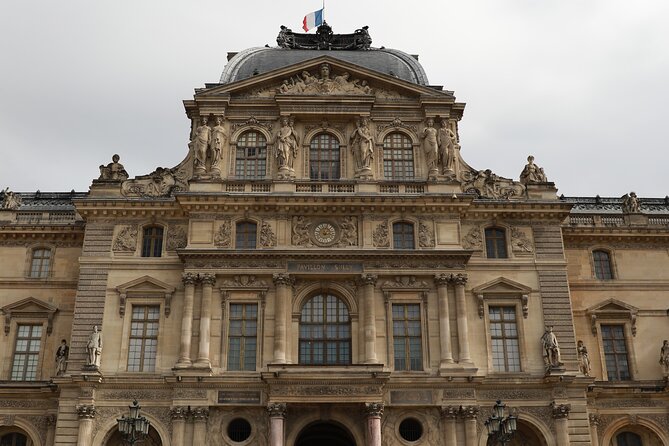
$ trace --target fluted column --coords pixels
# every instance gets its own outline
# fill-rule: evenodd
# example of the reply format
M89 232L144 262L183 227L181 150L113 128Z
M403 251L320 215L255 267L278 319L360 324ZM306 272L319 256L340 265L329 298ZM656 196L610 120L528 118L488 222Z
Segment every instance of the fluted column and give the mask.
M199 333L199 345L198 358L195 365L196 367L211 368L210 353L211 332L210 334L211 320L212 290L216 280L215 275L211 274L205 274L201 276L202 290L202 294L201 311Z
M435 276L434 280L437 288L438 300L439 335L440 343L440 368L445 368L453 363L451 337L450 324L448 294L448 284L451 277L445 274Z
M270 403L267 408L270 419L270 446L284 446L286 407L286 403Z
M459 413L459 407L455 406L442 406L441 409L441 415L443 420L443 424L444 432L443 431L444 445L447 446L457 446L457 441L456 420Z
M381 438L381 418L383 414L384 407L383 403L365 403L366 422L367 426L366 432L366 439L367 441L366 446L381 446L382 443Z
M78 405L76 409L79 420L77 446L90 446L92 442L93 420L96 414L96 409L94 405Z
M292 297L292 287L294 280L288 274L282 273L273 274L273 280L276 288L275 303L275 317L274 340L274 354L273 363L280 364L284 364L288 361L286 357L288 334L288 310Z
M186 273L181 277L185 287L184 294L184 303L182 315L182 320L180 346L180 355L175 368L186 368L191 366L192 362L190 356L192 332L193 314L193 303L194 299L195 283L197 279L197 275L192 273Z
M452 276L451 280L454 285L455 289L456 306L459 349L459 363L472 363L471 358L469 345L466 302L465 293L465 285L467 281L467 274L458 274Z
M599 415L595 414L590 414L589 417L590 428L591 438L591 446L599 446L598 430L598 426L601 420Z
M362 292L363 312L363 321L360 334L364 340L364 364L374 364L378 363L376 352L376 322L374 297L375 291L375 287L378 277L372 274L364 274L357 280Z
M170 414L172 422L172 445L180 445L184 444L185 439L184 439L186 419L188 415L188 411L187 407L174 407L170 409Z
M552 415L555 420L556 438L557 446L568 446L569 444L568 418L571 407L569 404L560 404L552 403Z
M478 441L477 436L477 418L479 411L479 406L462 406L461 409L461 414L464 419L465 435L465 446L477 446Z
M202 445L206 445L206 429L207 421L209 414L209 409L205 407L198 407L191 410L192 415L194 424L193 431L193 440L192 444L200 446Z

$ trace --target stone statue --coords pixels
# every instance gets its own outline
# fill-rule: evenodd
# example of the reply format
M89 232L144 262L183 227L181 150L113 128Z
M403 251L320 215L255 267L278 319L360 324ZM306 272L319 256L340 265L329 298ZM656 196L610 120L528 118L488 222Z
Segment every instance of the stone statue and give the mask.
M660 359L659 363L663 366L663 374L665 377L669 377L669 340L664 340L661 349L660 355Z
M366 117L362 117L358 120L357 125L350 138L351 146L355 161L356 167L356 172L357 176L371 176L371 163L373 159L374 149L374 143L372 133L369 127L368 120Z
M20 205L23 199L19 195L9 190L8 186L2 193L1 197L3 198L0 208L1 209L16 210Z
M123 165L119 163L120 157L118 154L114 154L112 158L112 162L105 166L99 165L100 173L98 180L117 181L127 180L129 176L125 169Z
M524 168L520 175L520 182L525 185L530 184L543 183L547 182L547 178L544 172L543 168L541 168L534 163L534 158L531 154L527 159L528 163Z
M553 326L547 326L545 332L541 338L541 342L544 350L544 358L546 365L547 369L554 367L558 367L562 365L562 362L560 360L560 350L558 342L553 330Z
M434 127L434 122L432 118L428 118L426 122L426 126L421 137L423 140L423 148L425 155L426 161L429 171L428 177L435 177L438 172L438 150L437 131Z
M586 376L590 376L591 367L588 353L587 349L584 344L580 339L577 344L577 349L579 364L580 371Z
M86 365L96 369L100 367L100 362L102 349L103 345L102 338L102 333L99 331L97 326L93 326L93 332L89 337L87 345L87 351L88 355Z
M67 346L67 342L64 338L61 343L56 352L55 358L56 364L56 376L61 376L65 374L67 367L67 360L69 356L69 346Z
M215 125L211 132L211 139L210 143L211 151L211 167L210 171L215 174L220 174L220 163L222 150L227 139L227 135L223 126L222 125L222 116L215 116Z
M457 173L456 165L457 163L457 156L456 149L459 149L457 142L455 133L448 127L448 120L442 120L440 129L437 134L437 139L439 150L439 158L442 165L442 173L447 174Z
M625 194L622 198L623 200L622 205L622 209L624 213L640 213L640 205L639 200L635 192L630 192L629 194Z
M194 160L194 175L200 175L206 173L206 163L207 149L209 145L211 137L211 130L207 123L207 118L202 116L200 126L197 127L193 138L188 147L193 150Z
M294 160L297 156L299 141L295 133L292 120L285 116L281 118L282 125L280 129L279 129L275 140L276 148L276 157L280 172L282 177L292 176Z

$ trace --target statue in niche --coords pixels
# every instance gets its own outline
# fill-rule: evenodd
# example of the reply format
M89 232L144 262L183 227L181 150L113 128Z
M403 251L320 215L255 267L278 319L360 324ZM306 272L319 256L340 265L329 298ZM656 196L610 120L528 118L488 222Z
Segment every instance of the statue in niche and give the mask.
M97 369L100 367L101 354L103 345L102 338L102 333L99 331L97 326L93 326L93 332L89 337L87 345L87 359L86 366Z
M211 138L211 128L207 125L208 121L207 117L201 117L201 123L195 131L194 136L188 147L193 150L194 160L194 175L206 174L206 163L207 151Z
M211 166L210 171L214 174L220 174L220 163L222 150L227 139L227 135L223 126L222 125L223 118L220 116L215 116L215 125L211 131L211 140L210 144L211 152Z
M630 192L629 194L625 194L622 198L623 200L622 205L622 209L624 213L640 213L640 205L639 200L635 192Z
M362 117L357 121L356 128L350 137L351 149L354 156L356 167L356 176L361 177L367 177L371 176L371 164L373 160L374 148L374 143L372 133L369 127L369 123L367 117Z
M7 187L0 196L2 197L2 204L0 207L0 209L6 209L13 210L17 209L21 205L22 199L19 195L9 190L9 187Z
M112 158L112 162L105 166L99 165L100 173L98 180L117 181L127 180L129 176L125 169L123 165L119 163L120 157L118 154L114 154Z
M669 340L664 340L661 348L660 357L660 361L659 361L663 368L663 374L665 377L669 377Z
M275 139L276 148L276 152L275 156L278 164L280 177L292 177L294 173L293 168L294 160L297 156L299 140L293 127L294 123L293 119L285 116L280 119L282 124Z
M579 364L580 371L586 376L590 376L591 367L588 353L587 349L584 344L580 339L577 344L577 349Z
M547 182L547 178L544 172L543 168L541 168L534 163L534 158L531 154L527 159L528 162L524 168L520 175L520 183L525 185L530 184L544 183Z
M429 170L428 177L431 178L435 178L438 173L438 152L437 131L434 127L434 121L432 118L428 118L426 122L426 127L423 131L421 138L423 141L423 150L425 155L427 166Z
M560 360L560 348L552 326L547 326L545 332L541 337L541 341L544 351L544 361L548 370L555 367L559 367L563 364Z
M441 127L438 131L437 135L437 139L439 150L439 156L442 167L442 173L446 175L458 174L457 163L457 151L461 147L457 143L457 139L455 134L448 126L448 120L441 120Z
M64 338L61 343L56 352L55 358L56 364L56 376L62 376L65 374L67 366L67 360L69 356L69 345L68 347L67 342Z

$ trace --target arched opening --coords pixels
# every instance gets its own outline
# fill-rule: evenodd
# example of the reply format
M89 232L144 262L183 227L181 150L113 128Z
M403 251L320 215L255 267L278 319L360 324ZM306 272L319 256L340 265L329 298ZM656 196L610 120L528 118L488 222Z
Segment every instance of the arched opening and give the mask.
M535 430L532 426L518 419L516 433L513 438L509 443L506 443L507 446L547 446L547 443L541 434ZM489 438L486 446L497 446L498 442L490 438Z
M316 422L304 428L298 437L294 446L357 446L350 432L343 427L337 424L322 422Z
M627 425L617 430L613 436L609 445L607 446L663 446L663 441L653 432L645 426L637 425Z
M32 446L33 444L30 440L28 436L20 432L14 432L2 433L0 430L0 446Z
M152 427L150 427L149 433L144 441L136 443L144 446L162 446L162 442L159 433ZM115 428L113 432L110 436L108 440L103 444L106 446L124 446L127 444L122 439L120 432Z

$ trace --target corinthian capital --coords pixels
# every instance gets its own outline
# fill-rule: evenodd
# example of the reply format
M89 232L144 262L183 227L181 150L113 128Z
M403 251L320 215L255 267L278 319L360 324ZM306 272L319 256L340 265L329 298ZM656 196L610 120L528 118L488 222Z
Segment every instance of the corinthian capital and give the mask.
M187 418L188 414L188 408L183 406L178 406L180 407L172 407L170 410L170 415L172 420L184 420Z
M473 419L477 417L480 410L479 406L461 406L460 409L460 415L464 418L466 418Z
M443 274L438 274L434 276L434 280L435 284L437 287L446 286L452 279L452 275L448 274L445 274L441 273Z
M369 417L380 417L383 415L384 405L383 403L365 403L365 414Z
M460 285L464 286L467 283L468 277L466 274L460 273L452 275L451 280L454 285Z
M197 407L191 409L191 415L194 421L197 422L203 422L207 420L209 415L209 409L206 407Z
M285 403L272 403L267 406L267 409L270 417L279 417L284 418L286 415L287 407Z
M571 405L569 404L556 404L554 401L551 406L552 410L552 414L553 418L557 419L564 418L568 418L570 410L571 410Z
M274 274L273 275L273 281L276 287L277 286L292 286L294 283L294 278L292 278L289 274L285 273L276 273Z
M377 282L378 278L378 276L373 274L363 274L357 279L358 285L364 286L362 285L370 285L375 286Z
M442 406L440 409L441 417L449 419L453 419L457 417L459 413L459 407L457 406Z
M216 279L216 278L215 274L206 273L201 275L200 274L200 279L203 285L211 285L211 286L215 285Z
M92 419L95 417L96 413L96 409L94 405L78 405L77 407L76 405L76 410L77 414L80 419Z
M194 273L187 272L182 275L182 282L186 285L193 285L197 280L197 275Z

